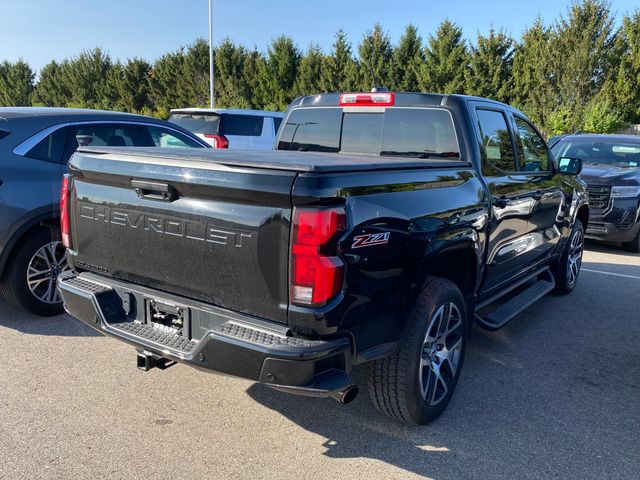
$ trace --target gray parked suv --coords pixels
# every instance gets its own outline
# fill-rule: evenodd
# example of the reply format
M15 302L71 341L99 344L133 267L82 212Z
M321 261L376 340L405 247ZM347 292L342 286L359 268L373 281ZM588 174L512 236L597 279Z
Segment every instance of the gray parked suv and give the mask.
M207 144L183 128L170 123L144 116L104 111L68 109L18 107L14 108L0 108L0 290L8 300L38 315L54 315L63 312L61 299L55 286L56 277L67 268L64 249L60 240L59 219L60 185L69 159L78 146L99 146L186 147L208 148Z

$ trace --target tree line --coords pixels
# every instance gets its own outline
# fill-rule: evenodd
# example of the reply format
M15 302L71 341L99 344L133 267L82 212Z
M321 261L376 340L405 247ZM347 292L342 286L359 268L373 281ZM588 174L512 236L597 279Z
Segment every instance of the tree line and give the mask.
M355 46L350 43L344 30L337 31L330 53L313 44L303 52L289 36L279 36L272 41L265 52L247 48L227 38L214 47L216 107L226 107L283 110L296 96L324 92L368 91L374 86L386 86L393 90L467 94L493 98L519 107L549 135L581 129L596 132L611 132L627 123L640 123L640 10L624 15L618 25L607 0L577 0L554 22L546 25L539 16L517 41L504 30L491 29L487 35L478 34L475 42L467 41L460 26L447 19L423 40L416 26L409 24L397 44L393 44L381 25L377 23ZM139 58L116 62L100 48L84 51L75 57L47 63L37 75L25 60L0 63L0 105L58 106L108 109L166 117L172 107L207 106L209 102L209 52L206 40L198 39L192 44L164 55L152 63Z

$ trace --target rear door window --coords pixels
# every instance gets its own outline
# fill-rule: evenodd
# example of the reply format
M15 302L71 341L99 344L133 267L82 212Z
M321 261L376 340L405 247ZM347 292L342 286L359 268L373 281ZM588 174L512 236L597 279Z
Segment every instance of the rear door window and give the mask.
M219 131L221 135L242 136L261 136L265 117L253 115L221 114Z
M137 126L133 124L103 123L97 124L88 124L76 125L69 127L64 157L63 161L67 162L76 149L81 146L112 146L116 147L133 146L140 146L140 141L137 132Z
M39 142L24 155L30 158L55 163L61 163L63 153L65 146L65 142L68 128L64 127L53 132Z
M141 126L141 138L149 137L149 146L152 146L164 148L179 148L202 147L202 145L187 136L173 130L158 126Z
M482 152L485 162L504 172L512 172L516 171L515 157L512 140L504 113L494 110L477 109L477 115L481 134L482 146Z

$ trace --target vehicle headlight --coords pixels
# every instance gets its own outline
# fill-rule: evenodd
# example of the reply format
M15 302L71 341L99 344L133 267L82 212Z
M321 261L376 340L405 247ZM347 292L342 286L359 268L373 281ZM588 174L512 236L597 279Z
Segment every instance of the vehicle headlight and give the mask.
M625 198L636 197L640 195L640 186L613 186L611 192L611 196L615 198Z

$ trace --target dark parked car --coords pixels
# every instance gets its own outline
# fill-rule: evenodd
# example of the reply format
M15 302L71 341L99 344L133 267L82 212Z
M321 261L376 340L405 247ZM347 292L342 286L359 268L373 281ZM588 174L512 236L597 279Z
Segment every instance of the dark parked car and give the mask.
M173 361L251 379L293 394L332 397L347 404L358 392L348 373L354 364L369 364L368 387L377 409L401 421L423 424L440 415L451 398L462 368L468 334L474 320L484 328L496 331L549 291L567 294L574 289L580 272L584 229L589 215L584 183L576 177L581 163L561 160L557 167L538 131L520 111L491 100L453 95L374 92L370 93L316 95L297 99L291 106L279 131L277 151L210 150L187 154L175 151L83 148L74 155L64 184L63 231L72 270L57 280L68 312L96 329L137 347L139 368L168 367Z
M582 159L584 166L581 176L586 181L590 207L590 219L586 234L587 238L602 241L622 243L623 247L632 252L640 252L640 137L629 135L605 135L581 134L564 136L552 146L552 152L558 157L576 157Z
M63 174L67 172L67 162L78 146L206 147L205 143L184 129L164 121L142 116L104 111L24 107L20 108L0 108L0 289L9 300L38 315L53 315L63 311L61 300L54 282L60 272L68 269L60 239L59 222L60 186Z

